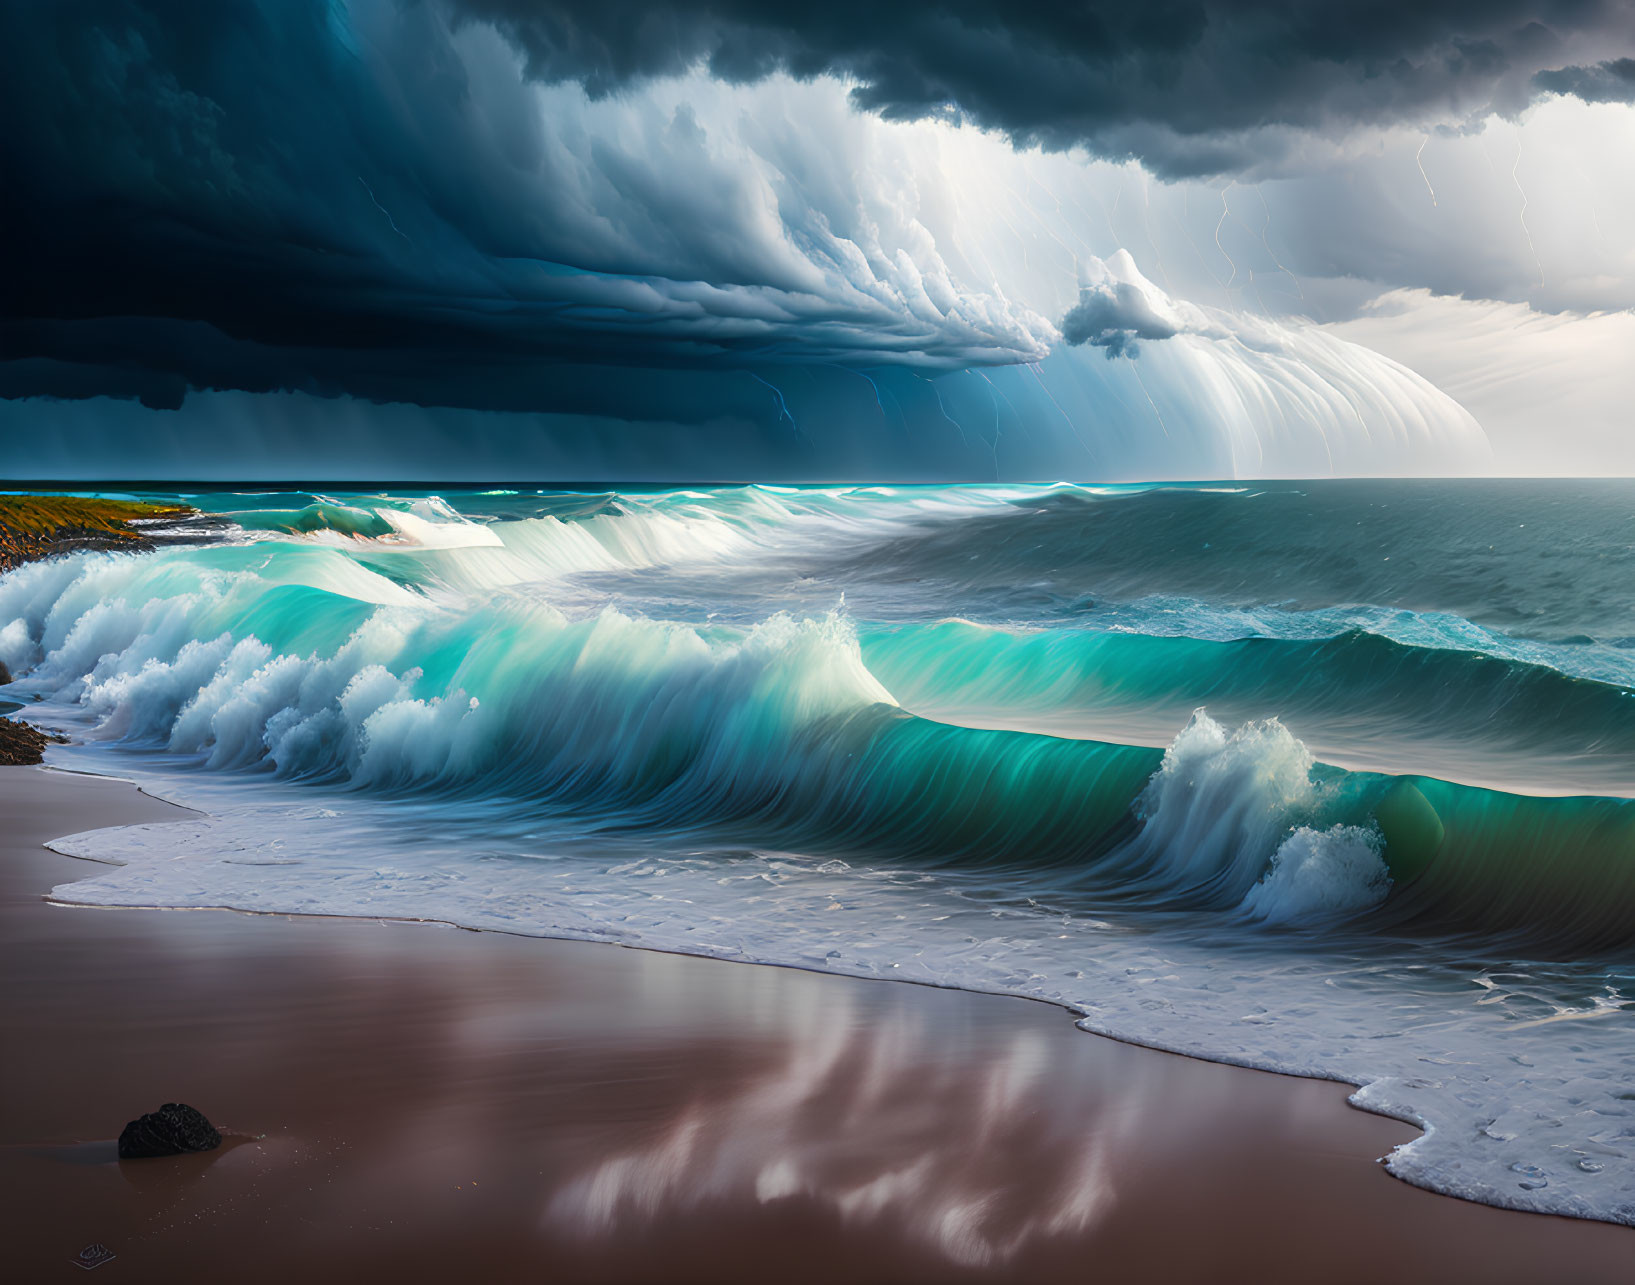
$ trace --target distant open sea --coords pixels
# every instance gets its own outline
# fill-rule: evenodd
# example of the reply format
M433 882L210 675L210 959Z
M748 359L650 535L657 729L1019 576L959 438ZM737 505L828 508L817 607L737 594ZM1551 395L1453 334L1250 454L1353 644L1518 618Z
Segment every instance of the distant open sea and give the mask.
M56 890L62 901L440 919L476 928L589 939L1045 998L1075 1008L1087 1029L1207 1058L1355 1082L1359 1105L1422 1123L1427 1132L1389 1160L1400 1178L1498 1205L1635 1223L1635 481L1331 481L1134 486L889 486L259 492L156 483L141 498L181 499L226 519L207 542L62 557L0 575L0 654L27 717L75 736L50 762L128 777L207 816L72 837L62 850L111 863L106 874Z

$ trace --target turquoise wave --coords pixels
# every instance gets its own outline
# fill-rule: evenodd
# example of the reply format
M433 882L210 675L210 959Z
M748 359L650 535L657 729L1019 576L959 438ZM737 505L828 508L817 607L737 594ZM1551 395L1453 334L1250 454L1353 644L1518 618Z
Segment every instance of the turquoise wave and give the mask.
M1359 629L1317 639L1248 638L1224 642L1079 629L1003 630L959 620L864 632L864 661L904 706L937 718L1109 739L1167 740L1192 709L1202 705L1231 722L1277 716L1326 759L1402 772L1427 771L1472 783L1498 785L1533 793L1635 793L1635 688L1564 674L1548 665L1461 649L1409 645Z
M1357 634L1317 644L1217 644L1085 634L1027 638L951 624L866 634L844 616L774 616L750 628L663 623L610 610L573 618L525 591L452 595L453 571L511 551L452 540L452 551L424 558L284 540L131 557L94 555L23 568L0 580L0 654L26 690L74 707L91 735L229 771L273 770L284 777L381 794L483 796L515 811L569 813L593 824L709 833L723 842L876 856L956 869L1049 874L1032 886L1088 889L1142 908L1209 907L1228 917L1302 927L1345 919L1358 930L1469 932L1543 943L1567 953L1623 948L1635 938L1635 804L1616 798L1529 798L1440 780L1327 766L1281 721L1261 718L1232 729L1199 712L1165 748L960 725L908 712L904 690L958 705L983 691L1013 708L1049 704L1063 682L1093 683L1112 704L1139 705L1199 683L1234 697L1274 690L1304 713L1343 713L1349 693L1374 691L1388 721L1511 720L1517 735L1566 736L1546 716L1562 708L1614 748L1627 736L1613 715L1628 692L1487 658L1423 652Z

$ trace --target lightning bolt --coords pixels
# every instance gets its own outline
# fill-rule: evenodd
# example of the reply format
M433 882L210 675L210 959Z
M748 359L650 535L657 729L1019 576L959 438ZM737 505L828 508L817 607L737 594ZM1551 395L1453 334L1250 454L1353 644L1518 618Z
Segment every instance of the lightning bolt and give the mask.
M1131 360L1128 364L1130 369L1135 375L1136 380L1151 408L1166 438L1170 437L1166 424L1161 414L1146 388L1139 371L1138 362Z
M751 378L771 390L776 396L780 413L778 423L788 420L794 433L798 437L805 438L788 408L783 393L773 384L751 371L745 371Z
M998 407L999 400L1004 400L1015 415L1014 408L983 371L978 370L974 372L988 385L994 412L994 437L991 446L991 450L995 473L995 481L999 476L999 463L997 451L1001 433L1001 420Z
M1543 267L1536 250L1526 219L1526 214L1529 202L1527 195L1519 179L1519 168L1522 158L1522 141L1518 132L1516 157L1513 164L1511 177L1522 199L1519 215L1521 226L1539 272L1539 283L1542 287L1545 282Z
M1294 285L1299 298L1304 301L1303 290L1298 279L1278 258L1269 245L1268 235L1271 218L1269 207L1260 184L1256 183L1255 190L1261 201L1265 215L1261 232L1261 240L1268 255L1279 269L1286 274Z
M389 211L379 202L370 186L360 175L358 180L375 206L386 218L393 231L406 240L411 240L398 226Z
M1183 210L1182 215L1171 215L1194 250L1195 254L1204 270L1214 279L1221 284L1218 274L1213 268L1193 235L1190 223L1190 187L1182 186Z
M1429 136L1425 135L1422 140L1415 154L1416 162L1434 207L1438 204L1435 193L1422 162L1422 154L1429 140Z
M886 413L878 386L874 380L864 372L852 368L831 363L833 368L854 375L868 383L874 395L882 416L885 417Z
M1073 421L1066 413L1056 400L1042 380L1037 363L1028 363L1025 367L1033 377L1046 397L1051 401L1071 430L1077 431Z
M936 399L942 417L954 426L961 436L962 444L968 448L968 441L963 426L948 413L935 380L926 377L915 372L916 377L927 383L931 387Z
M1230 214L1227 198L1227 192L1233 184L1229 182L1226 187L1221 190L1222 202L1222 212L1215 229L1214 238L1217 248L1230 265L1231 269L1231 277L1225 284L1229 291L1236 278L1238 270L1230 255L1225 251L1220 238L1221 230Z

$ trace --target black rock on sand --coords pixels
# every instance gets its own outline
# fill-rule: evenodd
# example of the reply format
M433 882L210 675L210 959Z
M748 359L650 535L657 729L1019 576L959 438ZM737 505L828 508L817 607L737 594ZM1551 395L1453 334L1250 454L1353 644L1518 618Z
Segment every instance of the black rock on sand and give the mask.
M118 1154L121 1159L148 1158L213 1150L221 1144L221 1135L201 1112L187 1104L167 1103L155 1112L145 1114L126 1125L118 1140Z

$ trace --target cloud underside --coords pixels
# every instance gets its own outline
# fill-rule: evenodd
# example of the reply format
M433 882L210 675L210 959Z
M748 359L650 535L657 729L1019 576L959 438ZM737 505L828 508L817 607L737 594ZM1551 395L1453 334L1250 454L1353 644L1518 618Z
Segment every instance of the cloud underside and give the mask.
M1571 56L1635 44L1624 0L1336 0L1307 5L1281 0L1097 0L946 0L936 5L882 4L870 0L620 0L590 6L569 0L454 0L460 14L499 26L526 52L530 74L548 83L578 82L594 97L703 66L725 81L748 82L777 73L836 76L852 83L855 104L895 120L953 116L1050 149L1082 146L1101 156L1135 159L1169 179L1236 172L1275 159L1293 130L1337 135L1357 128L1446 122L1464 115L1517 111L1539 92L1604 92L1609 69L1562 66Z
M1635 104L1635 58L1604 60L1591 66L1574 65L1538 72L1532 79L1533 87L1542 92L1575 97L1589 103L1610 103Z

